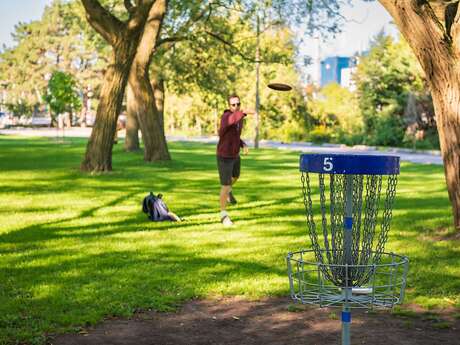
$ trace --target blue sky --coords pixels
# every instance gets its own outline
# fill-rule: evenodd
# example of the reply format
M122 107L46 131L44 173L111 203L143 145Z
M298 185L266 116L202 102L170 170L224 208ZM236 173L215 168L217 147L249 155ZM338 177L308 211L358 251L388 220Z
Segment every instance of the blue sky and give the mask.
M10 47L13 43L10 33L14 31L14 26L19 22L26 22L41 18L45 5L52 2L50 0L0 0L0 46L6 45Z

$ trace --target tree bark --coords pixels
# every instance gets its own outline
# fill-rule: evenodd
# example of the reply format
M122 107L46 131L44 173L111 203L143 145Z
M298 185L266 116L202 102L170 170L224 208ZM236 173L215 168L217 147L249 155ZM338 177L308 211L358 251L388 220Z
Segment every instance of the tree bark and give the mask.
M164 122L164 110L165 96L165 92L164 79L159 76L159 75L155 73L151 75L151 85L153 90L155 102L159 117L160 121L160 125L163 130L163 132L165 127Z
M428 1L410 0L379 0L392 16L400 30L416 55L425 73L431 92L434 105L447 186L449 196L452 206L455 230L460 233L460 81L460 13L456 4L447 5L439 1L432 4Z
M135 97L131 88L128 85L127 92L127 104L128 104L126 133L125 144L125 150L129 152L137 151L140 149L138 132L139 130L139 122L137 118L136 109L131 107L136 104ZM160 121L160 127L164 129L164 105L165 99L164 80L154 73L151 78L151 83L154 95L154 100L157 108L158 114Z
M149 76L149 68L152 56L155 50L155 46L160 32L163 19L167 9L167 0L157 0L151 10L148 23L146 25L139 44L131 69L128 82L129 93L134 97L128 97L128 109L131 113L130 117L137 117L142 135L142 139L144 146L144 161L170 160L170 156L167 145L161 118L156 105L154 95Z
M458 72L449 77L443 87L432 86L432 97L436 114L442 114L442 116L437 115L437 125L444 166L446 181L453 212L454 225L458 233L460 230L460 123L459 118L460 106L460 76Z
M85 127L86 127L86 118L88 111L88 93L86 89L84 89L83 92L82 103L82 107L80 113L80 126Z
M126 152L134 152L140 150L139 135L138 136L139 128L139 124L135 110L130 108L135 102L131 99L135 97L134 96L131 88L128 85L127 92L127 115L126 130L125 145L124 147Z
M106 72L105 78L101 92L95 123L88 142L85 157L81 165L82 171L112 171L112 150L117 121L118 116L121 110L124 90L126 85L132 61L134 57L135 51L130 44L122 44L114 50L112 61Z
M140 37L146 22L151 19L149 16L155 0L140 0L136 2L137 6L129 11L129 18L126 22L122 22L101 6L98 0L81 0L86 12L87 19L91 25L113 48L111 63L106 71L95 122L87 147L84 159L81 164L81 170L93 172L98 171L112 171L112 150L118 115L121 110L122 101L132 63L140 43Z

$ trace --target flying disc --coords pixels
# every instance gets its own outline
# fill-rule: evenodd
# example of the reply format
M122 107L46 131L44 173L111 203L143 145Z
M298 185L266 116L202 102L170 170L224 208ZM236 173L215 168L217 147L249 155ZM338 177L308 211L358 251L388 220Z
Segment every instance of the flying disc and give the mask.
M267 85L270 88L274 90L281 91L288 91L292 90L292 87L290 85L281 83L271 83Z

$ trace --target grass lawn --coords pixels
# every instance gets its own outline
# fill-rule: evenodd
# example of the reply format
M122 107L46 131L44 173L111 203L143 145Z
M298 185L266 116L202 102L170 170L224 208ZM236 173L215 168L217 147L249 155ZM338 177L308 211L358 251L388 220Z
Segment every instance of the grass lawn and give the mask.
M219 186L213 145L185 143L170 143L173 160L165 163L147 164L142 161L142 153L132 154L124 153L120 144L114 148L113 163L114 172L100 175L81 174L78 168L87 142L82 139L66 139L68 143L58 144L52 139L31 139L0 136L0 343L43 343L46 333L70 332L110 316L128 316L137 309L171 310L186 299L227 295L240 295L252 298L290 294L285 265L285 253L309 246L298 169L298 153L264 149L243 158L241 179L233 191L239 203L229 209L237 225L231 229L223 228L219 222L218 209ZM387 250L406 255L411 259L406 298L406 303L417 303L426 308L454 306L460 307L460 247L458 241L445 240L452 231L450 211L442 167L403 163ZM151 223L141 211L141 201L149 191L160 192L173 211L187 219L182 223Z

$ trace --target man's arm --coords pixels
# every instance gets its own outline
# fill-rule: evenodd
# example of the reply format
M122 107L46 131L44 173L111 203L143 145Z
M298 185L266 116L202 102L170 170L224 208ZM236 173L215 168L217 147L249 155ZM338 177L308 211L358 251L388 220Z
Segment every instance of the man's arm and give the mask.
M243 154L246 155L249 153L249 149L246 143L241 139L240 140L240 146L243 150Z
M247 115L243 112L241 111L236 111L232 113L225 113L223 116L221 121L221 125L219 131L219 136L223 135L230 126L234 125L242 119L242 118Z
M241 120L242 118L246 116L246 115L247 114L242 111L237 110L229 115L230 116L226 117L227 122L225 127L227 127L235 124Z

